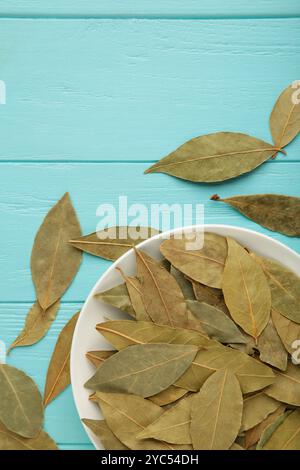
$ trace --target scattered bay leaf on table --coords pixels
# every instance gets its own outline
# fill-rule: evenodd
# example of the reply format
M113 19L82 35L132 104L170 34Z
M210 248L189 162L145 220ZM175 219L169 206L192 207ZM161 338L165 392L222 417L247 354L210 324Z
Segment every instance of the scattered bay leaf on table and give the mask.
M101 231L95 232L79 238L71 237L74 239L70 239L70 244L78 249L99 257L109 260L115 261L134 246L151 237L159 233L157 230L149 227L135 227L121 226L119 227L110 227Z
M231 206L253 221L270 230L282 233L289 236L300 236L300 198L289 196L273 194L257 194L253 195L235 196L222 199L217 195L213 195L211 199L223 202Z
M103 362L114 354L116 353L116 351L104 350L102 351L90 351L86 353L86 356L89 360L94 366L99 367Z
M276 371L276 377L275 382L266 389L265 392L267 395L281 402L296 406L300 406L300 369L299 365L295 365L289 362L286 372Z
M134 344L159 343L182 344L188 344L200 347L207 347L211 345L215 346L217 344L198 331L170 327L166 325L157 325L151 322L147 322L126 320L114 320L101 323L96 326L97 331L101 333L116 349L120 350Z
M171 450L179 447L151 439L142 440L137 437L139 433L145 429L148 425L156 419L163 413L163 409L151 402L139 396L115 393L103 393L97 392L97 397L99 401L103 414L108 425L112 431L122 443L132 450Z
M273 323L272 319L270 319L268 324L263 331L258 339L257 349L259 350L260 356L260 360L273 366L281 370L285 371L287 367L288 355L280 338Z
M281 403L277 401L266 395L262 392L244 398L242 422L240 431L246 431L261 423L269 415L281 407Z
M103 292L97 293L94 297L104 302L129 314L130 316L135 317L135 312L132 305L128 291L127 286L126 288L125 282L121 284L116 286Z
M152 438L166 442L176 444L192 444L190 432L192 397L190 396L181 400L174 406L165 412L143 430L138 436L140 439Z
M286 411L286 412L280 415L267 426L263 432L260 438L256 447L256 450L262 450L265 445L272 435L280 425L284 422L291 412L292 411Z
M144 173L165 173L183 179L196 182L214 182L227 180L248 172L256 168L272 156L278 152L278 148L256 138L246 134L230 132L220 132L201 136L192 139L182 145L176 150L147 169Z
M188 391L179 387L171 385L171 386L157 394L152 396L148 397L151 401L159 406L165 406L170 404L178 400L188 393Z
M48 213L39 229L35 238L31 256L31 272L36 291L38 302L45 311L60 298L69 286L77 272L82 258L81 253L68 243L69 238L80 236L81 232L79 223L68 193L66 193Z
M84 387L98 391L116 393L129 393L147 397L154 395L164 390L174 383L185 371L191 364L197 352L198 348L194 346L186 345L164 344L144 344L127 347L106 360Z
M294 273L280 264L270 259L259 257L256 255L252 255L257 262L260 263L264 271L270 286L272 303L272 308L282 315L297 323L300 323L300 278Z
M149 321L151 320L146 310L143 300L142 290L142 286L140 280L136 277L126 276L120 268L117 268L121 273L124 279L127 289L129 296L130 301L134 312L134 316L136 320Z
M175 268L179 270L193 280L215 288L221 288L222 284L222 278L227 252L227 243L225 238L213 233L204 233L204 244L202 249L192 250L186 249L190 241L184 235L180 240L172 237L161 244L160 249L163 256L169 260Z
M297 98L297 86L289 85L280 95L275 104L270 116L270 128L275 145L280 148L284 147L294 139L300 131L300 109L299 102Z
M147 254L140 250L136 250L137 271L138 277L141 283L141 290L143 302L147 313L154 323L182 327L186 326L187 318L187 310L185 300L181 290L175 279L165 268L161 266Z
M270 414L261 422L252 428L245 432L245 448L248 449L257 443L260 439L266 428L274 422L277 418L283 414L285 410L285 407L282 403L274 412Z
M224 312L215 307L202 302L194 301L191 300L186 302L189 309L193 314L201 323L203 330L207 333L209 337L223 343L247 343L245 338L236 325Z
M227 241L228 245L228 255L225 266L223 277L223 283L222 287L226 304L234 321L247 333L257 340L257 339L269 321L271 308L271 294L269 286L261 266L250 256L247 251L232 238L228 237Z
M226 369L221 369L208 378L197 395L193 397L191 413L191 424L190 431L194 450L224 450L229 449L234 442L240 429L243 409L243 400L240 385L237 379L233 373Z
M185 298L185 299L189 299L194 300L195 296L193 286L190 280L188 280L184 274L173 266L171 264L170 272L176 280L181 289L182 292Z
M228 309L225 303L222 290L210 287L195 281L192 281L193 288L196 299L200 302L204 302L208 304L218 308L225 313L229 315Z
M9 365L0 363L0 420L8 430L21 436L27 438L33 438L37 436L41 430L44 418L44 413L42 399L41 395L34 381L22 371Z
M25 450L57 450L57 446L50 436L43 430L38 433L36 437L30 438L25 438L10 431L0 422L0 450Z
M285 419L278 418L277 426L274 426L273 432L271 433L262 445L260 443L260 450L300 450L300 410L296 410L288 414L286 414Z
M40 306L38 302L35 302L29 311L25 320L25 324L22 331L10 346L9 351L17 347L33 345L42 339L45 335L49 329L52 323L55 319L60 306L60 302L59 300L46 310L43 310Z
M287 351L291 354L296 351L293 347L294 342L300 339L300 324L292 321L287 318L276 311L277 310L272 309L271 316L276 329Z
M70 355L73 335L80 312L77 312L67 323L62 330L59 336L53 353L50 362L47 373L44 395L44 405L46 406L60 394L70 383Z
M114 434L108 426L104 420L82 419L82 422L100 439L103 446L106 450L129 450Z

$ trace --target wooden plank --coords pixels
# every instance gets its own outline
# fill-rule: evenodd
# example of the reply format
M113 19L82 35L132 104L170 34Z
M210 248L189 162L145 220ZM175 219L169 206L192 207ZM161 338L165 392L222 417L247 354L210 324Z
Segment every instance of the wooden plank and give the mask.
M282 155L277 160L268 162L255 171L245 176L219 184L198 185L161 174L144 175L143 171L147 168L147 164L19 164L1 164L0 210L1 230L1 246L0 297L1 301L33 301L35 295L30 276L29 263L32 244L36 232L47 211L65 191L69 191L79 216L84 233L94 232L100 219L96 214L97 207L104 202L112 204L118 209L118 195L128 196L128 205L135 203L142 203L149 209L154 203L205 204L205 222L227 224L250 228L268 234L300 252L300 239L287 237L263 229L224 204L209 201L211 194L218 193L223 197L239 194L268 193L279 193L300 196L299 180L300 164L285 161ZM111 263L89 255L85 255L81 268L71 287L64 297L65 301L81 301L85 299L93 285ZM191 217L187 217L185 225L195 222L195 210Z
M208 0L165 0L156 1L150 0L126 0L114 0L113 2L109 0L104 0L100 2L96 0L78 0L75 2L71 0L28 0L25 2L22 0L1 0L0 13L6 16L13 15L26 16L30 16L34 15L39 16L69 16L73 17L82 16L109 16L113 15L118 16L154 16L183 17L188 16L205 18L208 17L243 17L253 16L257 17L280 16L294 15L299 14L299 2L296 0L253 0L250 2L246 0Z
M300 76L300 19L175 21L169 20L50 20L23 20L1 19L0 23L1 63L1 80L5 80L7 91L7 104L0 107L0 159L7 161L154 161L165 155L187 140L200 134L226 130L245 132L269 140L268 117L276 98L283 88ZM288 157L297 158L299 143L290 147Z

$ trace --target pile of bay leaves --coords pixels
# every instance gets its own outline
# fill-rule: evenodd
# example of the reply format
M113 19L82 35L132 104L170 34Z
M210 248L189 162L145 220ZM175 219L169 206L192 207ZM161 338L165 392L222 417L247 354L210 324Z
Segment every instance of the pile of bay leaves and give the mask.
M137 272L134 278L119 270L124 282L96 296L99 300L120 309L131 316L120 320L109 320L97 325L96 329L115 348L110 350L88 351L87 356L97 369L85 386L93 392L90 398L101 410L105 420L83 419L85 423L100 440L106 449L161 450L185 449L208 450L276 449L287 450L300 450L300 369L294 347L300 337L300 280L293 272L276 262L249 251L232 238L226 238L213 233L205 233L203 248L189 251L186 237L165 239L160 247L163 260L152 259L145 251L135 249Z

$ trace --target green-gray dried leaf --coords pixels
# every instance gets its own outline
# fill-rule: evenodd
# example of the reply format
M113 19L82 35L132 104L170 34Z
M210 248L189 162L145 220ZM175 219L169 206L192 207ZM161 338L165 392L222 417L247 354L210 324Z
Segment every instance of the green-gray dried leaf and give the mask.
M276 423L270 430L270 426L266 431L267 435L262 439L258 448L260 450L300 450L300 410L296 410L291 413L287 413L282 417L278 418Z
M148 397L152 402L159 406L165 406L175 402L176 401L180 399L185 395L189 392L188 391L179 387L171 385L171 386L157 394L152 396Z
M290 320L273 309L271 313L272 319L276 329L287 351L292 355L295 351L295 347L294 349L293 344L300 339L300 324L294 322Z
M152 173L159 172L168 174L183 179L196 182L214 182L227 180L248 172L256 168L275 154L279 149L265 142L248 135L240 133L228 132L220 132L197 137L183 144L176 150L147 169L144 173Z
M103 362L117 352L115 351L104 350L102 351L90 351L86 353L86 356L89 360L94 366L99 367Z
M202 249L187 249L190 239L185 236L179 239L173 238L164 241L160 247L161 253L179 270L193 280L215 288L221 288L223 271L227 254L227 244L225 238L213 233L204 233L204 244Z
M266 389L265 392L267 395L281 402L296 406L300 406L300 367L293 364L289 363L286 372L276 371L276 378L275 382Z
M228 255L225 266L223 277L223 283L222 287L225 300L227 306L233 319L242 329L256 340L264 329L269 321L271 308L271 295L269 286L261 266L252 258L246 250L233 239L228 238Z
M164 390L174 383L185 371L191 364L197 352L198 348L194 346L186 345L164 344L143 344L129 347L120 351L105 361L92 378L85 384L86 388L98 391L116 393L129 393L147 397L154 395Z
M135 317L135 312L132 305L126 285L123 283L103 292L95 294L95 298L100 300L107 304L119 309L129 314L130 316Z
M279 415L270 425L266 427L260 438L256 448L256 450L262 450L265 445L272 435L276 430L286 419L291 412L289 411L288 411L283 414Z
M45 218L36 235L32 251L31 260L31 272L37 295L37 299L43 310L46 310L60 298L69 286L77 272L82 258L81 253L68 243L69 238L80 236L81 232L79 223L68 193L66 193L48 213Z
M194 293L196 298L199 302L204 302L215 307L220 309L225 313L229 315L228 309L225 303L222 290L220 289L213 288L197 282L196 281L192 281Z
M258 339L257 349L259 350L260 356L260 360L277 368L281 370L285 371L287 367L288 355L278 334L271 319L270 318L268 325L267 325Z
M137 227L121 226L119 227L110 227L101 231L95 232L82 237L70 240L70 244L78 249L93 255L109 260L115 261L134 246L151 237L159 233L157 230L149 227Z
M24 328L18 336L10 346L9 351L17 347L33 345L39 341L45 336L49 329L51 325L55 319L60 306L60 301L58 301L55 303L45 311L41 308L38 302L35 302L29 311L26 318Z
M113 433L104 420L82 419L82 422L100 439L103 446L106 450L128 450L128 446L127 448Z
M300 109L297 86L290 85L281 93L274 106L270 118L270 128L275 145L280 148L284 147L294 139L300 131Z
M246 339L232 320L223 312L217 308L203 302L193 301L187 301L187 305L191 312L200 322L203 329L208 335L211 338L223 343L246 343Z
M194 300L195 296L193 286L190 280L188 280L184 274L173 266L171 264L170 273L173 275L181 289L182 292L186 300L187 299Z
M44 405L46 406L60 394L70 383L70 355L73 335L80 312L77 312L68 322L62 330L59 336L53 353L50 362L48 369L44 394Z
M245 432L245 440L244 442L246 450L250 448L254 445L259 441L266 428L270 425L276 420L278 416L280 416L284 413L285 409L285 406L281 404L278 408L277 410L267 416L262 422Z
M224 450L229 449L234 442L240 429L243 409L243 401L242 394L239 383L234 374L226 369L223 369L216 372L206 381L197 395L193 397L191 415L191 424L190 431L194 450Z
M15 451L20 450L24 451L31 450L57 450L57 446L50 436L44 431L40 431L36 437L32 438L25 438L12 432L7 429L0 423L0 450L11 450Z
M266 395L262 392L259 393L249 396L244 399L243 410L242 422L240 432L246 431L261 423L264 420L272 413L282 406L279 402Z
M33 438L37 436L42 428L44 416L42 398L38 389L33 380L22 371L6 364L0 364L0 420L7 429L12 432L26 438Z
M218 195L214 195L211 199L220 201L228 204L253 221L270 230L282 233L289 236L300 236L300 198L282 195L272 194L257 194L255 195L233 196L233 197L221 199Z

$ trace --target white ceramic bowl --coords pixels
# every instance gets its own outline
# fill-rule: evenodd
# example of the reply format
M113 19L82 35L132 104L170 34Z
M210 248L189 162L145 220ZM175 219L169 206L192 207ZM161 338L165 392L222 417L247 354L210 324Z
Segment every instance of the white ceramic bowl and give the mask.
M109 344L95 329L96 324L106 320L108 316L114 319L126 318L124 313L94 298L95 294L109 289L122 282L121 274L115 269L118 265L129 275L135 275L135 256L134 251L130 250L117 260L99 279L90 293L81 311L74 334L71 355L71 378L74 398L80 418L102 419L99 407L89 400L89 391L84 388L84 383L94 374L94 368L85 357L87 351L91 350L112 349ZM231 226L214 224L204 226L205 232L213 232L225 236L231 236L243 245L257 253L273 259L283 264L300 276L300 256L295 252L283 244L269 237L248 229ZM159 247L166 234L164 233L155 236L141 243L138 247L143 249L156 258L160 256ZM86 428L88 436L97 449L104 449L101 443L90 430ZM186 231L204 228L199 226L184 228ZM183 229L175 229L167 233L173 233Z

